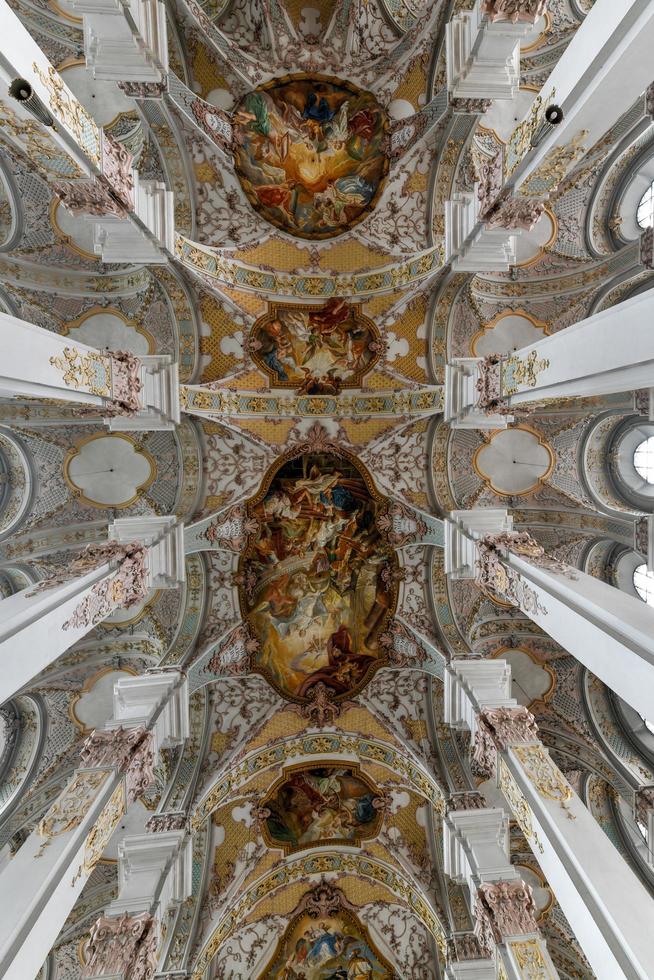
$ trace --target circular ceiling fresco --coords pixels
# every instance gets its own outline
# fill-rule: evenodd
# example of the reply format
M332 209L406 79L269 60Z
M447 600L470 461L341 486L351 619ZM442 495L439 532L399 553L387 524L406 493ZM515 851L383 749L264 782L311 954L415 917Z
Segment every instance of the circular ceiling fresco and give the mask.
M361 220L374 204L381 189L388 165L384 149L387 116L372 94L360 90L348 82L318 77L294 76L269 83L246 95L238 105L234 118L235 167L245 193L253 207L273 225L297 237L318 240L340 235Z

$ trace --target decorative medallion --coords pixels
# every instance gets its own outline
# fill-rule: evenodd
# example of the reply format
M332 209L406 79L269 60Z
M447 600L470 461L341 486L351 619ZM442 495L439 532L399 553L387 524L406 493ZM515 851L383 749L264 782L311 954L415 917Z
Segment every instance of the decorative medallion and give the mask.
M341 763L325 763L318 765L299 765L286 770L282 778L275 783L259 809L263 835L268 847L282 847L285 853L331 844L344 844L359 846L362 840L377 836L386 800L355 764L345 766Z
M247 94L240 102L234 115L234 154L235 168L246 196L254 208L274 226L297 237L318 240L340 235L359 222L374 204L381 190L388 166L384 145L387 122L385 113L373 95L347 82L326 77L298 75L272 81Z
M395 611L400 573L396 556L382 535L375 521L386 505L365 468L350 453L336 449L310 451L301 446L282 457L268 472L258 494L247 503L248 515L258 521L258 529L241 558L238 573L239 595L242 613L259 645L251 659L251 669L261 673L282 696L325 718L338 714L337 704L360 691L378 668L387 662L387 652L380 639Z
M302 978L306 980L326 980L330 978L341 980L391 980L398 975L373 944L368 932L355 913L355 908L337 888L325 883L304 896L278 944L272 960L259 976L259 980L285 980L289 978Z
M253 359L270 380L273 387L295 388L300 394L335 394L343 387L359 387L363 377L379 359L381 348L379 334L372 321L361 314L359 305L351 304L344 299L334 298L322 305L305 306L270 303L268 311L254 323L249 342L249 350Z

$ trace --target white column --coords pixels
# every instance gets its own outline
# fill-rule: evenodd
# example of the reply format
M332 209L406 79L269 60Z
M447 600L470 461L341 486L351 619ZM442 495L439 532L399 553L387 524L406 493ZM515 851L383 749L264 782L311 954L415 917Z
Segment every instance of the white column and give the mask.
M443 824L444 870L454 880L466 885L470 914L476 923L475 932L480 955L478 966L494 977L495 961L488 958L494 954L501 961L506 976L512 980L531 980L534 964L538 963L542 980L556 980L558 976L535 918L536 911L531 888L525 884L509 859L509 818L503 809L486 807L482 798L472 794L464 794L460 799L454 798Z
M24 134L37 133L40 146L57 158L58 167L52 170L62 178L51 180L54 190L75 216L84 215L95 222L95 248L105 262L166 263L174 252L174 194L158 181L139 181L138 174L131 166L131 155L119 144L105 134L76 98L5 0L0 0L0 20L3 30L0 58L0 97L27 128L9 134L10 140L18 143L29 156L33 151ZM135 85L134 95L162 94L166 69L165 6L161 0L100 0L101 12L95 2L84 0L85 4L114 28L120 25L123 41L145 63L158 64L151 75L160 81L130 81L130 57L123 52L117 56L116 67L125 85ZM19 80L26 82L18 87L25 96L31 88L29 99L17 102L9 94L12 83ZM69 166L63 167L62 150L69 159ZM149 90L138 93L138 86L143 86Z
M654 387L654 334L650 326L654 318L654 293L648 291L592 316L503 358L460 359L450 367L446 379L446 403L450 417L464 427L481 422L484 427L495 426L498 418L505 424L513 409L552 398L589 397ZM484 413L492 413L484 422Z
M469 661L454 660L446 670L445 722L459 728L468 727L466 718L452 710L452 706L468 700L476 719L475 733L470 736L476 748L473 762L479 775L488 777L496 772L499 787L502 791L599 980L615 980L621 976L632 980L650 980L654 973L654 945L651 941L651 924L654 919L654 901L570 786L541 743L533 716L525 708L514 706L487 709L483 692L478 695L466 672ZM507 689L501 684L495 693L497 700L502 700ZM454 696L450 688L458 685L463 690Z
M92 927L88 960L84 972L84 978L105 978L131 980L137 964L145 963L153 974L159 962L164 962L166 951L174 937L166 934L168 914L176 911L192 891L192 844L183 824L178 829L162 830L155 819L153 829L159 832L124 838L119 847L119 894Z
M178 673L170 671L162 675L148 675L129 679L130 685L142 684L141 702L147 712L146 724L138 724L121 714L120 680L115 687L114 718L108 730L92 733L81 752L83 767L75 771L68 784L35 830L0 874L0 890L5 899L0 924L0 975L6 980L32 980L38 973L68 916L126 809L154 781L154 770L161 747L176 745L188 734L188 696L186 684ZM177 726L168 723L175 718L181 721Z
M100 415L105 411L113 429L134 428L143 431L162 428L173 428L180 418L178 370L169 355L134 356L128 352L101 351L30 323L12 315L0 312L0 395L7 397L48 398L95 407Z
M478 0L472 10L460 12L454 15L446 26L446 59L448 92L455 98L472 99L513 99L518 90L520 70L520 40L527 34L538 17L540 8L544 7L542 0L536 0L532 5L534 14L528 19L521 19L514 23L509 20L496 20L482 9L489 6Z
M110 543L89 547L52 579L42 581L0 601L0 652L4 665L0 687L0 700L8 699L117 608L130 606L144 600L151 588L174 588L184 579L183 556L183 527L174 525L174 518L138 518L114 522L110 529Z
M161 84L165 83L168 66L168 58L165 4L159 0L73 0L74 10L83 17L84 41L87 68L91 70L94 78L123 82Z
M512 134L505 152L505 185L518 189L520 195L541 197L561 181L561 162L569 167L603 136L645 91L652 81L650 57L654 39L654 5L648 0L596 0L547 80L525 119ZM563 120L555 127L545 126L545 108L554 102L563 109ZM559 165L557 175L547 164L555 156Z
M477 537L476 546L477 581L480 587L517 607L645 718L654 718L654 610L641 600L556 559L550 558L526 532L481 536L474 533L467 538ZM451 532L455 536L464 533L459 526Z

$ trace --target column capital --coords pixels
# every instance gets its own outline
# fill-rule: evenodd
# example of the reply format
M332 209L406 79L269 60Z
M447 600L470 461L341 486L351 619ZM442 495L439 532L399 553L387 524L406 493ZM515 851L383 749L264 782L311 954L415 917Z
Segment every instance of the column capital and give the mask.
M149 818L145 825L145 829L150 833L166 833L172 831L185 830L187 827L188 817L185 811L169 812L155 814Z
M126 980L149 980L154 975L157 964L157 948L158 940L154 917L145 912L137 915L100 916L92 928L88 949L89 953L83 976L87 980L97 977L120 977Z
M141 374L142 360L130 352L118 350L108 352L112 367L112 400L103 410L103 414L108 417L119 415L134 415L144 407L142 402L141 393L143 389Z
M491 936L494 943L502 943L507 937L537 933L539 929L536 919L536 910L531 887L521 879L511 881L487 882L480 885L477 892L476 913L477 921L480 926L478 935L482 936L482 944L485 946Z
M505 359L504 355L490 354L482 358L477 365L477 379L475 383L475 388L478 393L477 406L483 410L503 414L509 413L509 409L502 395L502 363Z
M483 946L479 936L474 933L462 933L454 936L448 940L447 953L447 969L446 974L447 980L496 980L497 974L493 950Z
M446 803L446 808L447 814L453 813L461 811L484 809L488 808L488 804L480 792L473 791L461 793L452 796Z
M52 185L57 195L68 210L75 215L103 217L111 216L123 217L134 208L135 183L133 168L133 155L121 144L107 133L101 131L101 172L97 177L54 181Z
M514 24L520 22L533 24L546 12L547 0L481 0L481 12L487 16L492 23L507 21Z
M528 560L531 564L574 580L577 578L577 571L557 558L547 555L544 548L526 531L504 531L494 534L488 534L476 542L477 548L477 583L483 591L499 596L515 605L520 605L529 597L524 583L518 581L518 576L505 562L510 553Z
M489 230L502 228L508 231L531 231L545 212L545 205L543 201L519 197L513 198L505 197L494 202L484 213L479 216Z
M134 802L154 781L155 754L154 735L143 726L126 729L122 727L95 731L85 741L80 752L80 757L83 765L89 768L116 768L120 772L125 774L127 799L128 803Z
M497 752L505 750L511 745L535 742L539 740L538 728L534 717L525 706L503 707L481 710L478 716L472 764L473 772L487 778L495 774Z

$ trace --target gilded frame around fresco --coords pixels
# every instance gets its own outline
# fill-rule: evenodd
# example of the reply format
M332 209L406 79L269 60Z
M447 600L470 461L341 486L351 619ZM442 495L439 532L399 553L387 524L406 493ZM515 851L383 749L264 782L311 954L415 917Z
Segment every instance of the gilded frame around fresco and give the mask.
M314 447L301 443L285 452L268 468L257 493L246 501L245 505L248 517L256 518L252 509L263 501L279 471L290 461L302 456L329 455L347 460L360 475L372 500L378 505L377 516L386 510L389 499L377 490L370 474L365 466L354 454L337 446L329 447ZM399 561L393 548L382 539L380 546L385 556L397 574L393 576L389 589L389 603L383 618L379 632L383 632L395 615L398 599ZM250 538L247 548L241 554L238 565L238 597L241 616L256 638L257 631L248 607L248 601L243 588L244 574L248 563L255 553L254 540ZM388 663L388 653L382 648L357 683L344 693L330 693L330 700L336 703L348 700L363 690L377 671ZM280 686L265 667L261 666L253 655L251 662L251 672L260 674L281 697L290 702L301 705L309 703L309 698L293 694Z
M291 230L280 221L274 221L264 213L264 208L256 202L252 201L244 186L242 174L235 153L233 157L234 169L244 196L254 211L265 221L292 240L319 241L339 240L360 223L373 211L385 189L390 165L389 155L382 150L381 155L383 160L382 169L375 192L361 213L340 230L323 232L305 232L301 229ZM381 115L382 147L386 143L390 129L389 118L384 108L378 101L374 93L353 83L335 76L300 72L276 77L258 86L254 92L267 92L273 89L281 88L294 82L306 82L331 85L344 90L354 97L365 95L371 98ZM243 99L235 106L233 114L238 115Z
M382 794L370 778L361 769L359 764L346 760L312 760L308 762L294 764L284 768L281 774L270 787L259 805L262 809L267 807L287 781L293 772L306 772L316 768L329 769L349 769L352 776L361 780L376 798L381 798ZM260 818L260 825L262 836L267 846L272 849L281 849L287 855L325 846L343 846L360 847L362 841L372 840L379 835L383 818L383 810L379 809L370 831L354 835L351 840L343 838L327 838L300 845L295 845L282 842L272 837L267 826L267 818Z
M379 950L377 945L373 941L368 929L353 911L341 905L332 917L341 918L348 922L372 951L380 964L385 968L386 974L381 980L393 980L398 975L392 966ZM306 916L309 921L316 922L305 909L302 909L292 917L278 941L273 954L268 961L262 972L258 974L257 980L269 980L272 971L277 963L278 968L282 965L279 961L284 952L288 939L302 918Z
M268 324L279 317L279 312L314 312L324 309L326 303L316 304L301 304L277 302L269 302L267 311L256 319L250 330L249 340L256 340L256 334ZM249 351L250 356L260 370L266 375L272 388L298 389L299 381L280 381L254 348ZM379 341L381 337L380 333L373 320L361 312L362 303L348 303L354 320L363 325L369 330L374 341ZM364 369L354 372L350 380L340 382L339 388L355 388L360 387L364 378L378 363L381 356L378 350Z

